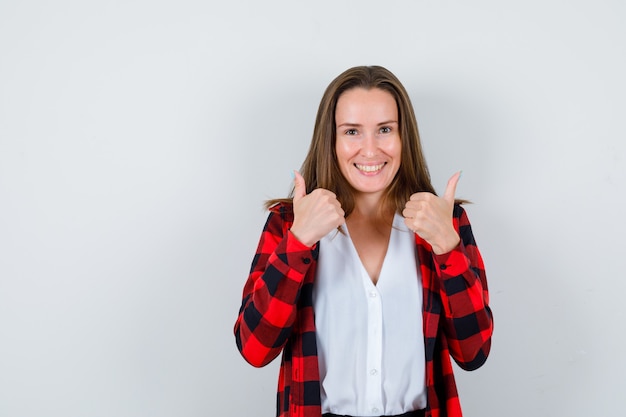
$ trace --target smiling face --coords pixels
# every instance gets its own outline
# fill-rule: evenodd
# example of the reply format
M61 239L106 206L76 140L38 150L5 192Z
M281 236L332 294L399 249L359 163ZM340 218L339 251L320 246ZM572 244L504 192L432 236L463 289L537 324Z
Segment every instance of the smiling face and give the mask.
M342 174L357 193L357 198L366 194L380 198L393 180L400 166L402 148L399 128L397 104L393 96L386 91L376 88L370 89L354 88L343 92L338 99L335 112L336 132L336 151L338 163Z

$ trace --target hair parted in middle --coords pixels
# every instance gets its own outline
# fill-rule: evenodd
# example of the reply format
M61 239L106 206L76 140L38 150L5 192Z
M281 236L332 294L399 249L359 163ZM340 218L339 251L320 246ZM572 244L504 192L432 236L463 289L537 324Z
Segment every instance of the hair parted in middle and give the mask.
M354 88L379 89L390 93L396 101L401 142L401 162L398 172L384 195L380 211L392 210L400 214L412 194L418 192L428 192L436 194L431 184L430 176L421 146L415 114L407 92L397 77L384 67L378 66L357 66L344 71L329 84L321 100L317 114L311 143L306 157L300 170L306 184L307 194L318 188L326 189L335 193L347 218L353 210L355 203L354 190L343 176L338 165L336 150L336 132L335 111L339 97L345 92ZM268 206L286 199L268 200ZM293 188L289 197L293 197Z

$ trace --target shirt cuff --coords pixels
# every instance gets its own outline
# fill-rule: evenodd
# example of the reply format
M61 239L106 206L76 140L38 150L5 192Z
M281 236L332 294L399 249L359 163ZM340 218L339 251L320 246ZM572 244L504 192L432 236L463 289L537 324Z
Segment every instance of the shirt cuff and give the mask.
M470 267L470 260L466 255L461 241L454 249L447 253L438 255L433 253L434 260L438 275L442 277L448 277L461 275Z
M291 231L292 230L288 230L288 248L296 251L313 250L317 245L317 243L311 246L308 246L304 244L300 241L298 239Z

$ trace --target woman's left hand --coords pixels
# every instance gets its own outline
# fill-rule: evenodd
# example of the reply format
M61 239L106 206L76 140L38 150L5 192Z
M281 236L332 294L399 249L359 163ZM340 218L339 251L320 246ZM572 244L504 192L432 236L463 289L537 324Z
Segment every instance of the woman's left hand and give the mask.
M406 204L402 213L405 218L405 223L409 229L411 229L430 244L435 254L443 254L448 252L455 248L460 242L460 238L453 225L452 220L456 187L462 172L458 172L449 179L445 192L441 198L429 192L421 192L413 194L410 199Z

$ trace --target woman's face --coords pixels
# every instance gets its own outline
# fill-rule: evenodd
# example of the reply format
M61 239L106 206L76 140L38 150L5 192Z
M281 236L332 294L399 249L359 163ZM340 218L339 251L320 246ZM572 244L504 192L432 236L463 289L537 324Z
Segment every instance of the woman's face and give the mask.
M362 88L353 88L342 93L337 102L335 113L336 129L336 152L339 166L342 174L353 188L360 194L370 194L378 197L382 196L384 191L391 183L399 169L401 160L401 141L399 129L397 104L393 96L386 91L376 88L367 90Z

